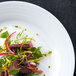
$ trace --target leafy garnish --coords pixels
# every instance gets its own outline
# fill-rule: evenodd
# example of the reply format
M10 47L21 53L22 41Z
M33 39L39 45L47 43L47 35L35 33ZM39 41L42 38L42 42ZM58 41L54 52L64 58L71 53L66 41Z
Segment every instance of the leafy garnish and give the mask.
M2 68L2 63L0 63L0 68Z
M0 71L1 70L4 68L0 67Z
M0 46L0 50L3 50L2 46Z
M20 68L17 69L11 69L10 72L11 75L16 75L18 72L19 74Z
M41 47L33 47L32 45L32 48L30 42L31 44L31 40L36 41L32 38L28 38L27 39L28 35L24 35L23 32L24 31L23 29L21 33L20 31L16 36L15 34L14 38L12 38L9 40L7 40L11 37L10 36L12 36L13 33L10 35L9 36L8 31L5 32L1 34L0 35L1 38L6 38L5 43L4 41L5 48L4 50L4 46L0 46L0 51L2 55L2 52L8 53L8 55L4 55L0 57L3 59L0 59L0 70L5 70L6 68L6 71L10 73L12 75L16 75L17 74L19 76L35 76L39 74L41 74L39 73L43 71L39 70L36 69L37 67L36 66L38 66L36 65L40 63L38 61L42 60L43 58L44 60L43 56L46 56L52 53L51 51L47 52L43 54L42 54L40 50L41 50ZM27 65L33 66L32 67L32 69L34 65L36 68L35 69L35 72L33 68L33 70L31 69L32 72L30 73L24 74L20 74L20 72L19 72L21 68L16 67L14 66L18 65L17 64L22 66L26 65L24 66L27 66L28 69L28 66ZM22 51L20 51L20 47L18 48L9 49L11 48L9 46L12 44L20 44L18 43L22 44L26 43L30 46L28 47L30 48L22 49ZM16 65L13 65L13 63L16 59L18 61ZM9 67L9 66L13 67L13 66L16 68L14 68L10 70ZM14 53L9 53L10 51ZM22 39L22 43L21 41Z
M9 35L8 31L6 31L0 34L1 39L2 38L7 38Z
M11 40L9 40L8 43L9 47L11 44Z
M36 47L32 47L31 50L33 53L36 49Z
M31 49L31 50L33 53L31 57L29 58L34 59L39 58L43 56L43 55L40 50L42 48L40 47L36 47L38 48L34 47L32 48Z
M2 65L6 62L2 59L0 59L0 70L2 70Z
M7 59L13 61L17 59L14 55L7 55L7 57L6 55Z
M0 59L0 63L4 64L6 62L2 59Z
M5 48L5 52L8 52L7 48L6 50Z

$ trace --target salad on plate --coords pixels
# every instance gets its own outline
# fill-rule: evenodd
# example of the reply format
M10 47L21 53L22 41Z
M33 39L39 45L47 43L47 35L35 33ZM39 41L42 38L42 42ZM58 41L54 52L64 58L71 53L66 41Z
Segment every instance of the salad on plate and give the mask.
M10 34L9 33L8 31L3 32L0 34L0 38L6 39L5 40L3 45L0 45L0 76L37 76L43 72L43 70L39 69L37 66L39 65L39 61L43 60L47 55L51 54L51 51L49 51L46 53L41 53L41 47L39 46L40 47L35 47L32 42L36 42L35 41L33 38L29 38L28 36L24 34L24 36L21 34L25 31L22 30L22 32L16 33L16 31L15 31Z

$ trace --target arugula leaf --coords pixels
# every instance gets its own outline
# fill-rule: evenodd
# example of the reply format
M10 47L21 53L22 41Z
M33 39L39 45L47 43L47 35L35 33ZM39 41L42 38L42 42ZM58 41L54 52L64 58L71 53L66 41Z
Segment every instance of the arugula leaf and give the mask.
M9 35L8 31L1 33L0 36L2 38L7 38Z
M8 43L9 47L11 44L11 40L9 40Z
M35 73L30 73L25 76L33 76L34 74Z
M0 69L2 67L2 63L0 61Z
M40 47L36 47L38 48L34 47L32 48L31 49L31 50L33 53L31 57L30 58L34 59L42 57L43 55L40 50L42 48Z
M11 40L9 39L8 44L10 47L11 43ZM5 40L5 44L6 46L6 42Z
M35 55L37 55L37 58L42 57L42 54L40 50L40 47L38 47L35 52Z
M5 52L8 52L7 48L6 50L5 48Z
M2 70L1 66L0 69L1 70Z
M42 47L38 47L37 49L36 47L35 54L37 57L38 58L42 57L43 55L40 50L41 48Z
M36 47L32 47L31 50L33 53L36 49Z
M14 55L8 55L10 56L6 56L8 60L12 60L13 61L17 59Z
M5 63L3 59L0 59L0 69L1 69L3 64Z
M3 50L2 46L0 46L0 50Z
M0 63L4 64L6 62L2 59L0 59Z
M11 75L16 75L20 70L20 68L16 69L11 69L10 72Z

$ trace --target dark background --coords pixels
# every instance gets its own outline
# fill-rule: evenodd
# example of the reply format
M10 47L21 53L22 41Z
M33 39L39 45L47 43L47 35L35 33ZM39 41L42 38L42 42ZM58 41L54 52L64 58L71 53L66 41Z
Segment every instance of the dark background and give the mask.
M44 8L50 12L59 19L64 26L68 32L70 36L74 46L75 54L76 52L76 0L21 0L24 1L28 2L33 3L40 6ZM11 0L0 0L1 2L4 1L13 1ZM76 74L73 75L76 76Z

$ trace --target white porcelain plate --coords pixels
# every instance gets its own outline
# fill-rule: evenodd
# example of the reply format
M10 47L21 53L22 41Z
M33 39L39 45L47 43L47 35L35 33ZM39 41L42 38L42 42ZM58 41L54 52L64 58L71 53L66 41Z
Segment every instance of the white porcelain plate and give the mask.
M45 52L51 50L52 52L52 54L44 59L45 60L40 61L39 69L42 69L44 72L40 75L38 76L43 76L44 73L47 76L73 76L75 63L74 52L73 46L70 38L67 32L63 26L55 16L54 16L50 13L44 9L40 7L30 3L25 2L13 1L9 1L7 2L1 2L0 5L0 29L4 27L5 26L9 27L8 28L8 30L11 34L14 31L19 31L17 32L21 31L17 29L12 26L13 25L18 25L24 28L25 28L29 29L24 33L28 34L36 40L35 44L37 45L35 46L42 46L42 52ZM40 36L36 36L36 33L40 34L38 35ZM0 44L2 44L2 40L0 40ZM48 68L49 64L51 67L52 68Z

